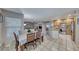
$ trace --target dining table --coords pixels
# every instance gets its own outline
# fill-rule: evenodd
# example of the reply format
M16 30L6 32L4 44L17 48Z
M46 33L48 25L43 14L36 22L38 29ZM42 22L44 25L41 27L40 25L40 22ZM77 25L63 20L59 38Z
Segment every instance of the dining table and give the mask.
M21 34L17 37L19 37L19 41L18 39L20 45L22 45L26 43L28 43L27 35L33 33L35 33L38 31L34 31L32 32L25 32ZM36 38L36 34L35 34L35 38Z
M20 34L19 37L19 44L22 45L26 43L27 43L27 33L22 33L24 34Z

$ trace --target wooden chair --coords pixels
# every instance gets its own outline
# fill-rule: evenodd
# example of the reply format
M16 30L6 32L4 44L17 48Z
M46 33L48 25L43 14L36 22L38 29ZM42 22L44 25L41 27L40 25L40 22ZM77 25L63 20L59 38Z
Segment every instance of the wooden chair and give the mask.
M22 51L24 51L24 49L27 49L27 43L26 43L22 45L21 44L20 49Z
M18 37L15 32L13 32L15 39L15 47L16 51L18 51L19 41L18 42Z
M27 41L28 43L27 44L34 46L32 47L37 46L34 40L35 40L35 33L30 33L32 34L27 34Z
M17 48L19 47L22 52L24 49L27 49L26 44L26 43L22 45L19 45L19 43L18 39L19 41L18 37L15 32L13 32L15 39L15 43L16 41L15 46L16 51L20 50Z
M36 35L37 40L40 40L38 41L43 42L43 36L41 36L41 32L37 32Z
M26 37L27 41L24 45L21 45L20 48L22 52L26 47L27 49L29 45L30 45L34 46L32 47L37 46L34 40L35 40L35 33L30 33L32 34L27 34L27 39Z
M39 39L40 39L41 35L41 32L36 32L36 38Z
M36 32L36 37L35 42L39 42L41 45L41 32Z

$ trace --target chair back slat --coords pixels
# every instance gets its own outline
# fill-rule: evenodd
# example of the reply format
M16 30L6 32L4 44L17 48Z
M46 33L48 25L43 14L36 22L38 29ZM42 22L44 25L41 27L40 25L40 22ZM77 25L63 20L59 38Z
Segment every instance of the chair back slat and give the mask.
M40 38L41 36L41 32L36 32L36 38Z
M35 38L35 33L30 33L32 34L27 34L27 41L30 42L34 40Z

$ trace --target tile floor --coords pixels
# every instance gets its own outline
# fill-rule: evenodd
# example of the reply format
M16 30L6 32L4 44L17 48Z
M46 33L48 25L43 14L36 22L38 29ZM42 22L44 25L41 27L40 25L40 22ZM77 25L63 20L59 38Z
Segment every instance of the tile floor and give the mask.
M43 43L36 48L35 51L78 51L79 49L78 47L77 49L77 47L73 41L72 41L70 36L68 35L60 35L62 34L59 35L60 39L52 39L51 37L47 36Z
M79 48L77 48L76 44L72 41L70 36L68 35L61 35L60 33L59 38L60 39L54 39L47 35L45 35L44 40L45 41L40 44L38 42L37 47L33 48L34 47L29 47L27 50L28 51L78 51L79 49ZM10 41L10 45L9 45L5 48L2 46L0 46L0 51L15 51L14 45L13 41ZM26 50L25 50L25 51L26 51Z

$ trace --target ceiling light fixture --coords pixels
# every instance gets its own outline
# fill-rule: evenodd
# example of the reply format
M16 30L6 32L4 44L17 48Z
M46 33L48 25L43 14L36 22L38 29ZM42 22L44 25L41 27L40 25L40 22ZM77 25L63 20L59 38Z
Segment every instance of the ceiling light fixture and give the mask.
M26 26L26 24L23 25Z

